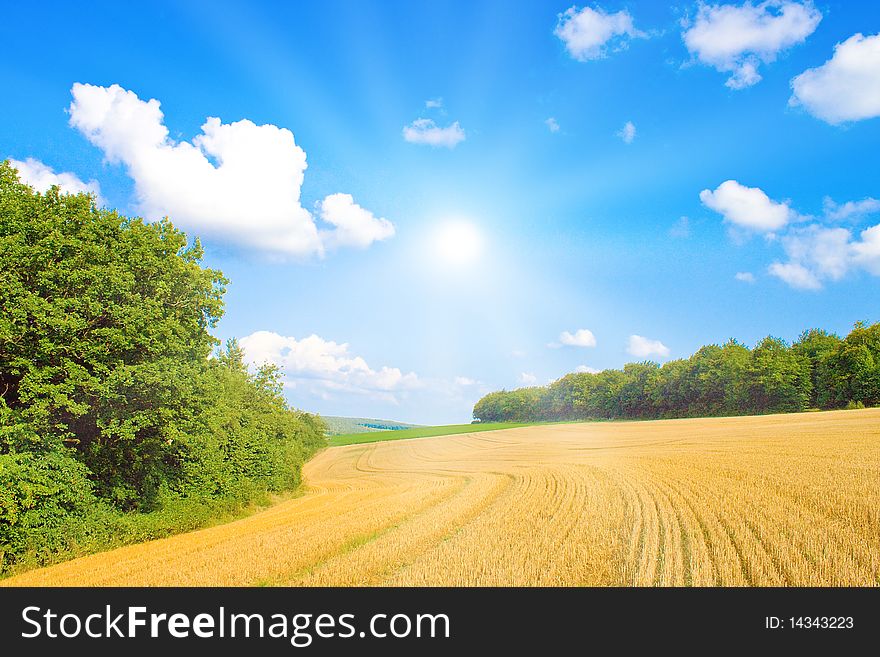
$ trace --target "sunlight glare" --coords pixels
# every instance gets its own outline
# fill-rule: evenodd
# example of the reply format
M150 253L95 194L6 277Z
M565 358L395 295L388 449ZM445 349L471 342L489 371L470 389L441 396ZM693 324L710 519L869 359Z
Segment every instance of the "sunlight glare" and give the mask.
M480 231L473 223L463 220L448 220L438 225L431 238L433 248L438 259L443 265L452 265L460 267L472 264L478 260L482 253L483 247L483 237Z

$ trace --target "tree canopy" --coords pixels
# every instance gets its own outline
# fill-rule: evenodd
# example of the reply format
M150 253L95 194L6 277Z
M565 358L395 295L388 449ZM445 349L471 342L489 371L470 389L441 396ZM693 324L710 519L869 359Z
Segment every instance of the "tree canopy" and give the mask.
M0 164L0 572L27 554L54 543L63 544L75 518L80 527L91 513L154 512L181 499L246 501L261 491L277 491L297 485L301 463L324 439L320 419L287 407L276 369L267 366L250 373L235 341L220 350L210 331L222 315L226 281L221 272L201 266L202 249L198 240L191 241L168 220L151 223L97 207L90 195L64 195L57 187L40 194L19 181L15 170L6 162Z
M652 362L630 363L621 370L610 369L599 373L571 373L546 386L494 392L479 399L472 412L477 420L493 422L524 422L591 419L640 419L758 414L803 411L812 408L826 409L880 405L880 323L868 326L858 322L845 339L817 328L805 331L793 345L768 335L751 350L733 339L722 345L706 345L689 358L670 361L662 365Z

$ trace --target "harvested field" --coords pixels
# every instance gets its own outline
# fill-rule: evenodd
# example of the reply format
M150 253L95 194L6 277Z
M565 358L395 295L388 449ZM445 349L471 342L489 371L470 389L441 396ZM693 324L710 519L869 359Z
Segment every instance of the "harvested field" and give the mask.
M329 448L306 465L307 494L250 517L220 526L87 557L1 581L0 585L588 585L641 586L880 585L880 409L754 417L557 425Z

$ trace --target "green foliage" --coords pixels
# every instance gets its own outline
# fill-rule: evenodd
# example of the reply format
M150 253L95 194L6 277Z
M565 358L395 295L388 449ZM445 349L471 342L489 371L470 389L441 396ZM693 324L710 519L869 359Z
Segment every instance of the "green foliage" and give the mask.
M732 339L722 345L705 345L689 358L670 361L660 366L651 362L627 364L623 370L607 370L597 374L583 373L569 374L543 388L527 388L489 393L476 403L473 413L476 419L493 422L530 422L599 419L638 419L735 415L805 411L811 408L861 408L880 404L880 323L869 326L858 323L845 339L818 329L806 330L791 347L778 338L767 337L752 350Z
M43 563L58 553L78 553L139 535L144 527L157 534L192 524L169 510L186 508L201 523L209 516L195 509L228 509L298 485L302 462L323 443L324 427L318 418L287 407L278 370L268 366L249 373L235 341L211 358L216 342L209 332L222 314L226 280L219 271L201 267L202 249L197 239L192 243L167 220L151 223L97 208L88 195L64 195L56 187L41 195L19 181L9 163L0 163L0 555L0 572L25 562Z

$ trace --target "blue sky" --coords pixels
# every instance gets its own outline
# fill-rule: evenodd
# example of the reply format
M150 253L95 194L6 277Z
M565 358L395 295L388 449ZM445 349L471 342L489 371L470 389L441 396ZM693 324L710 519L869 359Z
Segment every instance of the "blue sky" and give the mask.
M702 345L735 337L750 345L769 333L793 341L804 328L819 326L844 334L856 320L879 320L880 225L880 6L873 3L784 1L718 4L607 1L602 3L506 2L90 3L12 3L0 31L7 55L0 64L0 155L21 162L32 185L91 186L109 206L153 219L164 214L207 245L206 264L220 268L232 280L217 336L242 338L252 360L272 359L284 368L293 405L326 414L384 417L420 423L468 421L473 402L489 390L545 383L575 369L619 367L630 360L684 358ZM209 116L221 121L202 133Z

